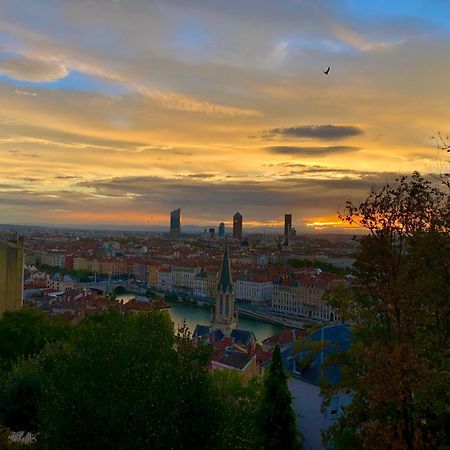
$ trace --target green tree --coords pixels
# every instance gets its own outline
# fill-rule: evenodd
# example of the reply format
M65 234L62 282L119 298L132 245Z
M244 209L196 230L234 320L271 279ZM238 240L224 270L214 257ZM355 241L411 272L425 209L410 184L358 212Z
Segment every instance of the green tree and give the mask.
M122 286L116 286L113 290L113 294L114 296L123 295L126 291L124 287Z
M288 260L288 264L292 267L297 268L304 268L309 267L319 269L326 272L334 273L340 275L344 275L350 272L350 270L337 268L330 263L325 262L321 261L314 261L303 259L294 258Z
M154 312L147 314L122 314L113 311L87 318L77 326L73 338L58 347L48 348L41 362L43 375L43 395L39 408L39 435L42 445L49 449L58 449L66 447L73 449L105 449L113 447L119 449L134 449L148 448L159 449L182 448L212 448L210 427L214 425L214 417L210 414L207 383L209 351L205 346L194 347L186 335L174 336L172 323L166 312Z
M0 369L9 370L16 361L21 357L26 358L37 355L44 347L48 343L67 339L70 334L72 326L62 318L50 319L40 310L25 307L18 311L10 312L5 312L0 322Z
M218 426L210 428L215 445L214 450L260 450L260 436L257 418L257 412L262 393L262 385L260 377L255 377L248 381L244 380L242 375L233 371L223 370L210 373L211 402Z
M24 431L35 433L38 431L38 422L37 418L38 414L39 403L42 397L42 373L38 358L30 358L26 360L22 359L15 365L11 371L6 373L3 378L0 387L0 423L12 430L17 431Z
M409 177L401 177L395 184L372 190L367 199L357 206L348 201L346 211L341 217L351 223L357 223L368 230L368 235L359 240L359 254L355 265L358 281L350 290L337 290L333 296L333 302L353 320L354 338L348 354L342 356L342 381L339 385L327 387L324 392L328 399L335 391L344 390L353 394L353 402L344 409L344 413L326 437L338 443L353 440L353 448L413 450L450 447L449 341L450 333L450 206L448 193L441 191L417 173Z
M294 411L292 407L292 398L287 383L287 377L282 364L280 348L277 346L273 354L273 358L268 370L264 377L262 397L259 410L259 421L261 437L261 447L266 450L274 450L283 449L288 450L301 448L299 441L299 434L296 429L296 420Z

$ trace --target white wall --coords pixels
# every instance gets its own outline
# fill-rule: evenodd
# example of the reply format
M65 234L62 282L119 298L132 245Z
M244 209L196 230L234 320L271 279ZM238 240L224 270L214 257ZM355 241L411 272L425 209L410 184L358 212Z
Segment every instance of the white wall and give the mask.
M324 415L321 411L321 406L323 399L320 394L320 387L295 378L290 378L287 382L293 398L293 407L297 417L297 428L304 434L304 450L321 450L327 448L321 445L321 431L326 429L334 423L341 411L340 407L349 403L351 398L349 395L342 393L338 395L339 399L339 414L332 418L329 409Z

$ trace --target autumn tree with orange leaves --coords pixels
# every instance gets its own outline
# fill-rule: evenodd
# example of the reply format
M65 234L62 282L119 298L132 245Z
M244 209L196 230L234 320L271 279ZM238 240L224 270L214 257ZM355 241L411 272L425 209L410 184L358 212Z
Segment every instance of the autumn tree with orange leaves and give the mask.
M363 226L369 233L359 240L359 254L355 265L358 281L351 291L338 290L331 299L336 307L345 310L352 320L354 336L350 351L341 357L342 379L340 385L324 387L323 392L328 399L337 391L342 390L352 393L353 401L323 438L334 443L334 448L415 450L422 449L450 449L450 230L450 204L449 193L445 184L443 190L416 172L411 177L401 177L393 184L372 190L366 200L358 205L348 202L340 219Z

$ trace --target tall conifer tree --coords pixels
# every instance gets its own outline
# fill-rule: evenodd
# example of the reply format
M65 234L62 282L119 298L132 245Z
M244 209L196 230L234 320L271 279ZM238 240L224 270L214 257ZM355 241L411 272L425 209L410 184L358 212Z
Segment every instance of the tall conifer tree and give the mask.
M274 352L272 361L264 380L264 386L260 409L261 445L264 450L277 450L279 449L288 450L298 449L302 447L299 443L299 434L296 429L296 423L295 414L292 407L292 398L287 385L287 375L283 368L280 350L277 345Z

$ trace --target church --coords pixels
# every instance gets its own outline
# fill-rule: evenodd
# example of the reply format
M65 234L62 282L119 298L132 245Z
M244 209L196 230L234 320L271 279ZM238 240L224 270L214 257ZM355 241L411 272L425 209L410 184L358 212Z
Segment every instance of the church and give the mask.
M202 341L213 345L216 351L216 347L224 347L218 343L227 344L226 349L228 353L243 353L247 355L253 356L256 344L256 339L253 332L239 329L238 326L238 315L235 300L234 289L232 279L228 245L226 241L218 281L215 307L212 312L210 326L197 324L193 336L194 341Z

